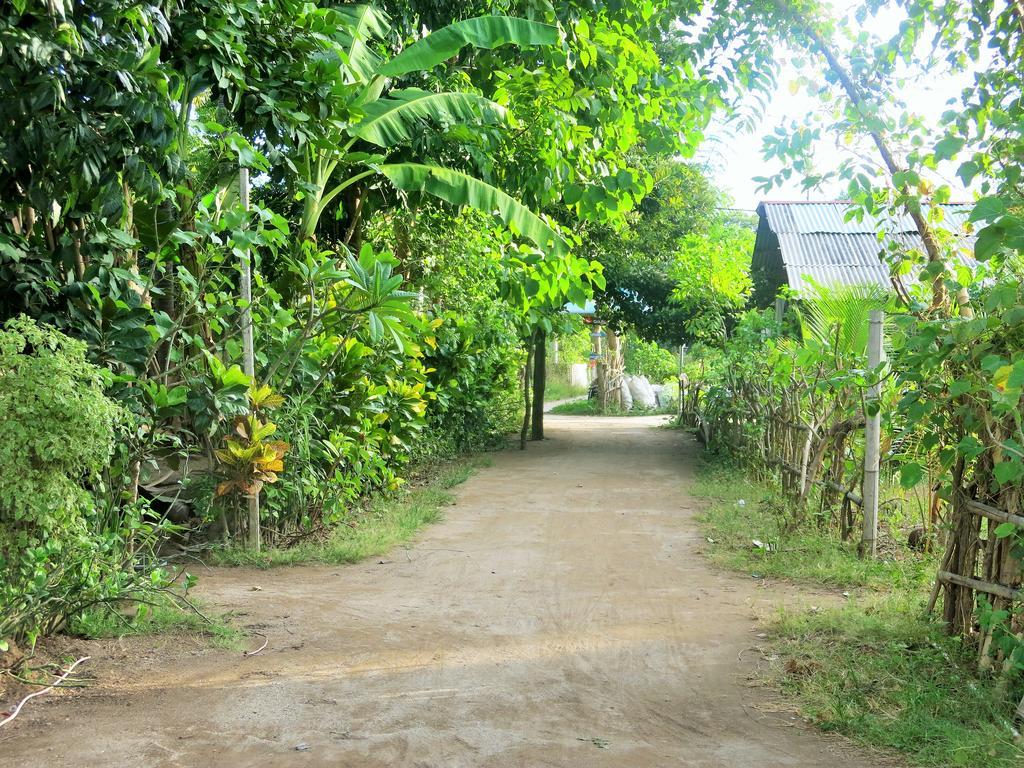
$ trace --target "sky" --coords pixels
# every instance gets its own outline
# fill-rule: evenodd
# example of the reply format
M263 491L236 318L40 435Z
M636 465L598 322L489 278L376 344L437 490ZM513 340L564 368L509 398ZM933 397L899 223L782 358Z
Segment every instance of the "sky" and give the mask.
M707 163L718 186L729 194L737 208L754 209L760 200L776 200L835 199L844 197L841 183L806 193L801 190L798 178L767 193L757 191L758 184L751 179L760 176L771 176L783 167L777 160L765 160L761 153L762 137L795 117L800 118L819 108L819 102L802 88L794 94L790 86L798 77L796 69L786 64L779 73L776 91L771 96L766 111L754 133L738 133L720 124L712 127L708 141L698 154L698 159ZM958 94L969 78L965 75L957 77L944 75L925 83L917 83L903 95L910 109L936 123L941 114L950 108L946 100ZM939 168L941 179L953 187L953 200L969 200L971 196L955 177L955 165ZM837 152L834 147L822 146L817 155L823 167L829 166L829 154ZM878 24L895 26L899 21L894 14L880 18Z

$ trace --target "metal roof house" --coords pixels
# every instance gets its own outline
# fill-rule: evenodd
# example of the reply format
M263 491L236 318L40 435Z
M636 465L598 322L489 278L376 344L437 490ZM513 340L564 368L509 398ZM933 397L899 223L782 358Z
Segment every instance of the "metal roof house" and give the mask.
M890 270L882 257L886 245L894 243L903 248L923 251L923 243L910 216L905 214L895 220L880 221L869 217L859 221L847 221L845 217L850 208L848 201L810 202L774 202L764 201L756 208L759 219L751 268L755 306L768 307L784 285L799 294L812 285L873 284L892 289ZM968 252L973 248L973 236L968 233L967 224L972 205L968 204L944 204L942 221L937 226L954 234ZM878 231L885 231L885 240L879 240Z

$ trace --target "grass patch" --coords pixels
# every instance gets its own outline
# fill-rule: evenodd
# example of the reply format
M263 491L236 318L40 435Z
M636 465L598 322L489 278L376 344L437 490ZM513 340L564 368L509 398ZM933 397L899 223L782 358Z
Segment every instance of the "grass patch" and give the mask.
M921 766L969 768L1007 768L1024 765L1024 746L1016 742L1009 718L1023 691L1001 691L996 681L976 674L976 653L923 617L923 600L894 593L815 613L785 615L772 629L779 661L773 665L773 680L800 701L803 714L825 730L840 732L860 743L903 751Z
M236 651L244 650L246 637L245 633L229 624L227 615L209 615L205 618L167 598L153 605L138 604L130 607L129 612L113 606L92 608L72 620L69 629L71 634L93 639L154 634L182 634L199 635L209 640L213 646Z
M448 491L467 480L477 468L491 465L490 457L477 457L440 465L395 493L372 499L366 508L337 527L325 541L307 541L286 549L269 549L259 553L241 548L227 548L213 551L210 561L215 565L244 565L264 568L307 563L340 564L357 562L368 557L385 554L398 544L408 540L421 528L440 519L443 507L450 505L455 497Z
M546 400L561 400L575 397L586 396L588 391L587 387L569 384L561 379L555 380L547 380L545 383L544 395Z
M557 405L550 410L550 414L563 415L597 415L597 407L596 400L584 399L575 400Z
M863 587L875 589L908 588L923 588L934 575L936 564L933 558L906 551L899 551L875 560L862 560L857 555L855 543L843 541L837 536L808 524L795 534L783 535L784 519L772 511L775 495L771 489L748 478L741 469L710 461L702 465L690 493L707 502L698 519L705 535L714 542L706 549L710 560L720 566L750 573L838 587ZM771 547L759 548L752 544L755 539Z
M675 409L650 409L634 408L628 411L623 411L616 408L609 408L603 413L599 412L596 399L582 399L556 405L549 413L557 415L618 416L646 416L666 414L675 414Z
M824 730L839 732L864 745L897 750L921 766L951 768L1005 768L1024 765L1024 751L1009 722L1024 685L1018 680L1017 690L1001 690L997 680L977 674L977 651L944 634L940 626L924 617L924 601L938 565L935 558L903 550L889 541L890 554L875 560L859 560L853 543L846 543L807 522L799 533L783 536L784 523L779 513L774 490L751 480L741 470L718 461L702 465L691 493L707 503L699 518L705 534L714 541L706 551L713 563L744 572L833 586L864 588L839 607L785 612L772 624L769 681L797 700L804 715ZM753 538L774 545L775 552L752 546Z

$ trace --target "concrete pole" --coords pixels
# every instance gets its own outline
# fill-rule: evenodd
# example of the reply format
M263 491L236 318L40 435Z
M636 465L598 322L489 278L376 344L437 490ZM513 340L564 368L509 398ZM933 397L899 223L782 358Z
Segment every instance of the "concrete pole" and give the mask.
M250 305L252 300L251 287L251 253L246 247L241 262L241 282L240 291L243 304L241 315L241 320L243 355L243 368L246 375L255 383L255 367L253 329ZM248 546L255 551L260 551L261 547L260 512L259 493L248 495ZM250 190L249 169L242 167L239 171L239 180L240 200L246 214L250 209ZM248 227L248 220L244 225Z
M860 550L861 557L872 557L876 555L877 541L879 492L880 442L880 414L878 407L880 392L880 382L876 381L868 389L866 396L865 456L862 493L863 503L863 532ZM871 310L869 320L868 365L873 377L882 361L882 346L884 313L880 310Z
M685 365L686 344L679 345L679 371L677 379L678 387L678 414L681 418L684 413L684 399L686 395L684 383L685 379L684 369Z
M783 322L786 304L786 302L784 298L779 297L775 299L775 321L780 324Z

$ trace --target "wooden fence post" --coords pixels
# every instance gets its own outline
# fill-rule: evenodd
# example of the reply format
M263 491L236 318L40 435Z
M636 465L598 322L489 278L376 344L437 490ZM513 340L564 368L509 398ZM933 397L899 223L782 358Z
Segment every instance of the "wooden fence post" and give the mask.
M536 336L534 358L533 393L532 407L533 411L531 433L531 440L544 440L544 402L546 383L546 350L547 338L544 329L537 329Z
M255 367L253 329L250 305L252 300L251 291L251 255L248 246L244 251L241 263L241 280L240 291L243 302L241 321L244 372L255 383ZM248 546L255 551L261 551L260 511L259 492L248 494ZM248 213L250 209L250 190L249 169L243 167L239 168L239 188L240 200L244 211Z
M879 409L880 381L876 381L870 385L866 394L865 454L862 491L863 505L863 533L859 552L862 557L875 557L877 549L879 475L880 459L880 414ZM869 319L868 358L868 366L873 376L882 361L882 346L884 311L871 309Z

